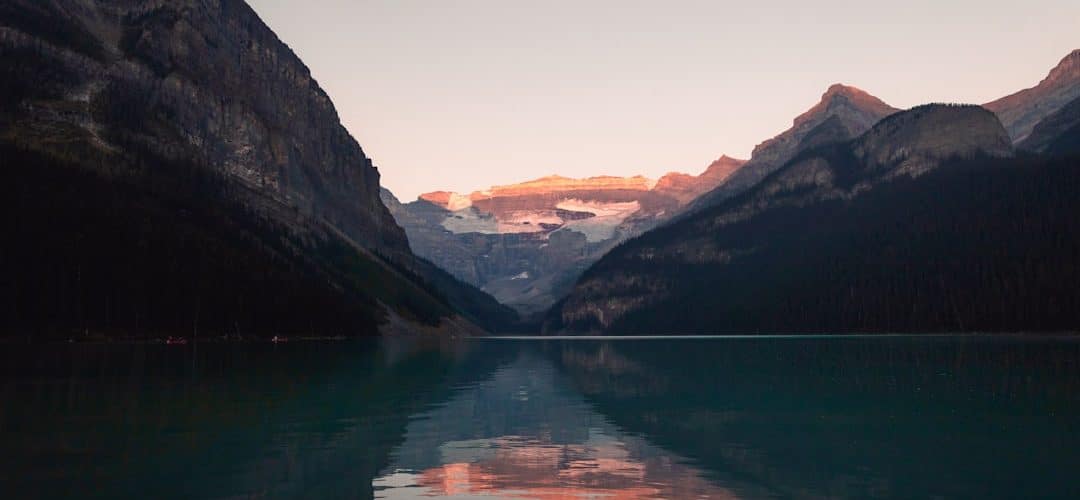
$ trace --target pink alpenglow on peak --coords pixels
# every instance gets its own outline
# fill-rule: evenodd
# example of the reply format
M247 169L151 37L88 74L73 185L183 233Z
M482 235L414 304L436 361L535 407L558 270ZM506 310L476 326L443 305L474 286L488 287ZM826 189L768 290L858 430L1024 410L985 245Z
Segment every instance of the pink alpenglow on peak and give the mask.
M553 175L538 179L515 184L500 186L495 186L484 192L473 193L472 197L484 197L515 196L537 194L546 194L559 192L585 190L622 190L645 191L649 190L653 183L650 179L640 175L631 177L601 176L579 179L570 178L557 175Z
M549 308L574 280L577 273L619 243L656 226L678 213L690 201L724 182L747 162L724 156L710 164L699 176L671 172L657 181L643 176L599 176L579 179L554 175L515 184L494 186L467 194L439 191L423 194L416 203L388 203L406 231L414 251L467 282L480 287L501 301L525 313L534 313Z
M658 180L653 190L667 194L677 199L681 204L685 204L719 185L731 175L745 164L746 160L737 159L724 155L709 165L705 171L698 176L675 172L669 173Z

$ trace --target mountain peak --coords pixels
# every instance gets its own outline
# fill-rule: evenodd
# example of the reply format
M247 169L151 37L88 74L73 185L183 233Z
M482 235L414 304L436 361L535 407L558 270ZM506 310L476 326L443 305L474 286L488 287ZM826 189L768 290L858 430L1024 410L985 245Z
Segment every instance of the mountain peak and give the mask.
M619 189L634 190L648 190L653 182L649 179L640 175L629 177L622 177L606 175L583 178L572 178L559 175L548 176L516 184L494 186L482 194L486 196L513 196L577 190L615 190Z
M746 163L746 160L739 159L731 157L725 154L713 162L715 164Z
M994 112L1005 126L1014 142L1019 143L1027 137L1037 123L1080 95L1080 49L1076 49L1064 57L1036 86L1020 91L985 104L984 107Z
M843 84L844 83L835 83L830 85L823 95L822 100L826 100L837 95L854 96L871 96L868 93L856 87Z
M791 159L807 145L822 145L822 139L827 138L829 142L853 138L868 130L881 119L899 111L876 97L854 86L837 83L829 86L817 104L794 119L792 127L776 136L757 145L752 152L751 159L732 173L719 187L695 200L687 211L692 212L718 203L756 184ZM814 134L824 124L829 125L828 135ZM803 143L809 135L813 140Z
M1076 49L1062 59L1049 73L1040 85L1046 84L1065 83L1072 81L1080 81L1080 49Z
M836 110L843 108L852 108L878 116L886 116L898 110L890 106L880 99L856 87L838 83L828 87L818 103L812 108L795 118L793 123L795 127L808 123L821 121Z
M554 174L523 182L506 185L495 185L481 191L475 191L467 195L448 191L436 191L422 194L417 198L452 210L459 210L470 207L473 202L494 198L545 195L577 191L650 191L656 182L642 175L623 177L606 175L583 178L573 178Z
M723 155L708 166L704 172L696 176L683 173L673 172L667 174L657 181L654 190L673 197L681 204L686 204L703 194L717 187L746 163L746 160L742 160Z
M776 137L760 144L755 148L751 161L770 156L768 150L782 144L791 143L796 144L815 127L826 121L831 117L838 116L852 135L857 135L868 129L882 118L899 111L878 98L854 86L837 83L828 87L818 103L794 119L792 128ZM782 164L784 160L776 162L777 165Z
M739 168L745 164L747 160L736 159L726 155L722 156L710 164L704 172L699 177L705 178L718 177L725 178Z

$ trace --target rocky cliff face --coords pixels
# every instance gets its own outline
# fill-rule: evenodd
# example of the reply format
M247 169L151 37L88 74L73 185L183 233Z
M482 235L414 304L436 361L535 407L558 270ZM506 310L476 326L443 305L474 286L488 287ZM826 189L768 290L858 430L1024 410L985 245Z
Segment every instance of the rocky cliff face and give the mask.
M928 105L890 116L853 141L811 151L797 156L769 175L759 184L741 195L672 225L656 230L613 251L587 272L564 301L556 307L557 323L582 327L605 329L627 315L665 300L682 286L666 269L676 266L701 266L721 268L736 265L740 258L758 251L739 241L718 242L718 236L733 225L756 221L767 214L835 201L844 202L854 199L892 180L922 176L947 160L977 156L1004 157L1012 153L1009 135L991 112L976 106ZM769 223L761 222L762 231L768 231ZM664 262L654 266L650 262Z
M715 161L701 174L697 176L675 172L667 174L658 180L654 188L655 191L666 194L678 200L680 204L685 205L703 194L720 185L746 164L745 160L734 159L725 155Z
M756 146L749 161L716 189L703 195L688 206L687 212L694 212L719 203L755 185L802 151L828 143L846 140L860 135L879 121L897 110L875 97L857 88L836 83L827 89L819 103L794 119L792 128Z
M982 107L967 105L925 105L887 117L854 142L854 155L867 171L881 174L889 178L904 174L915 176L935 167L943 160L953 157L966 157L981 154L998 157L1011 155L1012 149L1009 137L995 116Z
M1018 144L1019 149L1040 153L1057 154L1075 154L1080 152L1080 98L1076 98L1057 111L1049 115L1037 124L1027 138Z
M54 88L52 98L24 100L2 133L26 141L49 141L48 130L65 129L88 136L103 149L135 144L165 157L197 156L249 187L256 203L271 203L297 210L300 214L325 220L362 245L385 254L408 254L406 237L379 200L379 173L341 124L329 98L312 77L309 70L242 0L73 0L21 1L6 2L0 11L0 43L6 53L42 58L69 77Z
M698 176L673 173L656 182L641 176L625 178L609 176L580 179L552 176L508 186L498 186L466 195L446 192L426 193L413 203L401 204L387 191L384 198L398 222L405 228L414 251L467 282L480 287L501 301L527 313L544 311L569 288L581 271L617 244L654 226L674 213L689 200L721 183L745 162L723 156Z
M186 269L153 283L158 264L148 261L133 279L154 290L128 296L125 289L86 289L85 294L117 292L146 322L144 298L154 299L163 287L177 291L169 300L218 307L238 323L271 324L281 305L263 310L244 302L244 296L287 295L286 291L257 288L271 272L282 276L276 283L304 283L304 300L340 301L341 310L323 311L314 305L308 314L327 314L316 323L334 326L334 315L359 308L351 327L375 321L399 327L446 320L468 330L454 310L476 320L514 315L478 290L457 282L410 252L407 237L380 199L379 172L341 124L331 101L299 59L242 0L13 0L0 3L0 143L15 157L29 162L68 165L92 174L80 182L106 192L116 201L129 212L112 216L137 221L163 220L203 213L209 222L187 228L194 236L136 224L118 229L113 238L152 241L165 245L198 238L205 243L201 252L178 255L159 265ZM202 296L182 295L228 275L239 290L215 304L204 304ZM92 259L77 263L75 274L92 269L112 269L113 262ZM220 266L245 252L253 264ZM316 322L295 315L300 325L311 329Z
M1020 143L1026 139L1036 124L1080 96L1080 48L1066 56L1039 84L1034 87L1017 92L984 105L988 109L997 114L1009 133L1014 143Z

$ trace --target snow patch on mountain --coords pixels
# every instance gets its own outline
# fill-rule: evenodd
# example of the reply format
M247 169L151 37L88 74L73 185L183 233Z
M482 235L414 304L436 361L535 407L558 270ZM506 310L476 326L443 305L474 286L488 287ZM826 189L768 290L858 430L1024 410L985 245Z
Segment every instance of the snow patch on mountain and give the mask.
M481 212L473 206L450 213L441 223L442 227L455 234L473 233L496 234L548 233L557 230L566 229L585 235L587 241L593 243L607 240L615 237L618 227L631 216L640 210L641 206L638 201L624 202L605 202L568 199L558 203L555 210L522 210L506 212L502 218L490 214ZM560 210L564 213L591 213L593 217L568 221L559 215Z
M466 209L472 206L472 201L469 196L459 194L455 193L451 193L446 207L449 210L454 212Z
M525 233L542 232L564 225L563 219L557 215L555 211L549 210L519 210L506 213L506 218L499 220L499 228L501 233Z
M474 206L463 210L453 212L440 224L447 230L456 234L472 233L491 234L506 234L537 233L546 232L563 226L564 222L562 218L558 216L554 210L525 210L508 212L501 220L492 214L479 212Z
M599 242L613 238L619 226L632 215L640 210L641 206L638 201L622 202L605 202L570 199L562 201L555 207L559 209L574 212L583 212L594 213L594 217L566 222L563 228L584 234L588 242Z
M481 213L473 207L453 212L444 219L441 224L444 228L453 233L458 234L470 233L493 234L500 234L499 223L493 215Z

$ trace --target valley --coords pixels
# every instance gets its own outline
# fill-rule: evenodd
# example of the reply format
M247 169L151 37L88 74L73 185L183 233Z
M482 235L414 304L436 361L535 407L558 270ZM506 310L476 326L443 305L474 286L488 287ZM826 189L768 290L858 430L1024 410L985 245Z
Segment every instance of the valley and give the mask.
M785 130L759 143L747 161L722 155L701 169L651 178L614 168L607 175L579 178L568 172L467 192L433 191L402 201L381 183L380 171L342 123L332 101L297 55L243 2L53 0L43 3L14 0L0 8L1 71L0 156L5 160L7 231L13 238L3 261L6 337L33 339L271 338L280 336L479 335L490 333L603 333L1068 331L1080 327L1071 286L1076 259L1075 157L1080 139L1080 50L1070 53L1036 85L982 105L930 104L902 110L855 86L834 83Z
M603 177L580 179L553 176L509 186L497 186L465 195L445 192L424 193L415 201L403 204L388 191L383 190L383 198L393 215L405 230L414 251L465 282L476 286L525 315L542 313L565 293L584 269L619 243L659 225L678 213L693 198L719 185L745 163L725 156L712 163L699 176L671 173L656 181L642 177Z
M592 2L243 0L0 0L0 477L3 498L717 499L1080 499L1080 49L1074 49L1080 4L1038 0L1015 5L981 2Z

